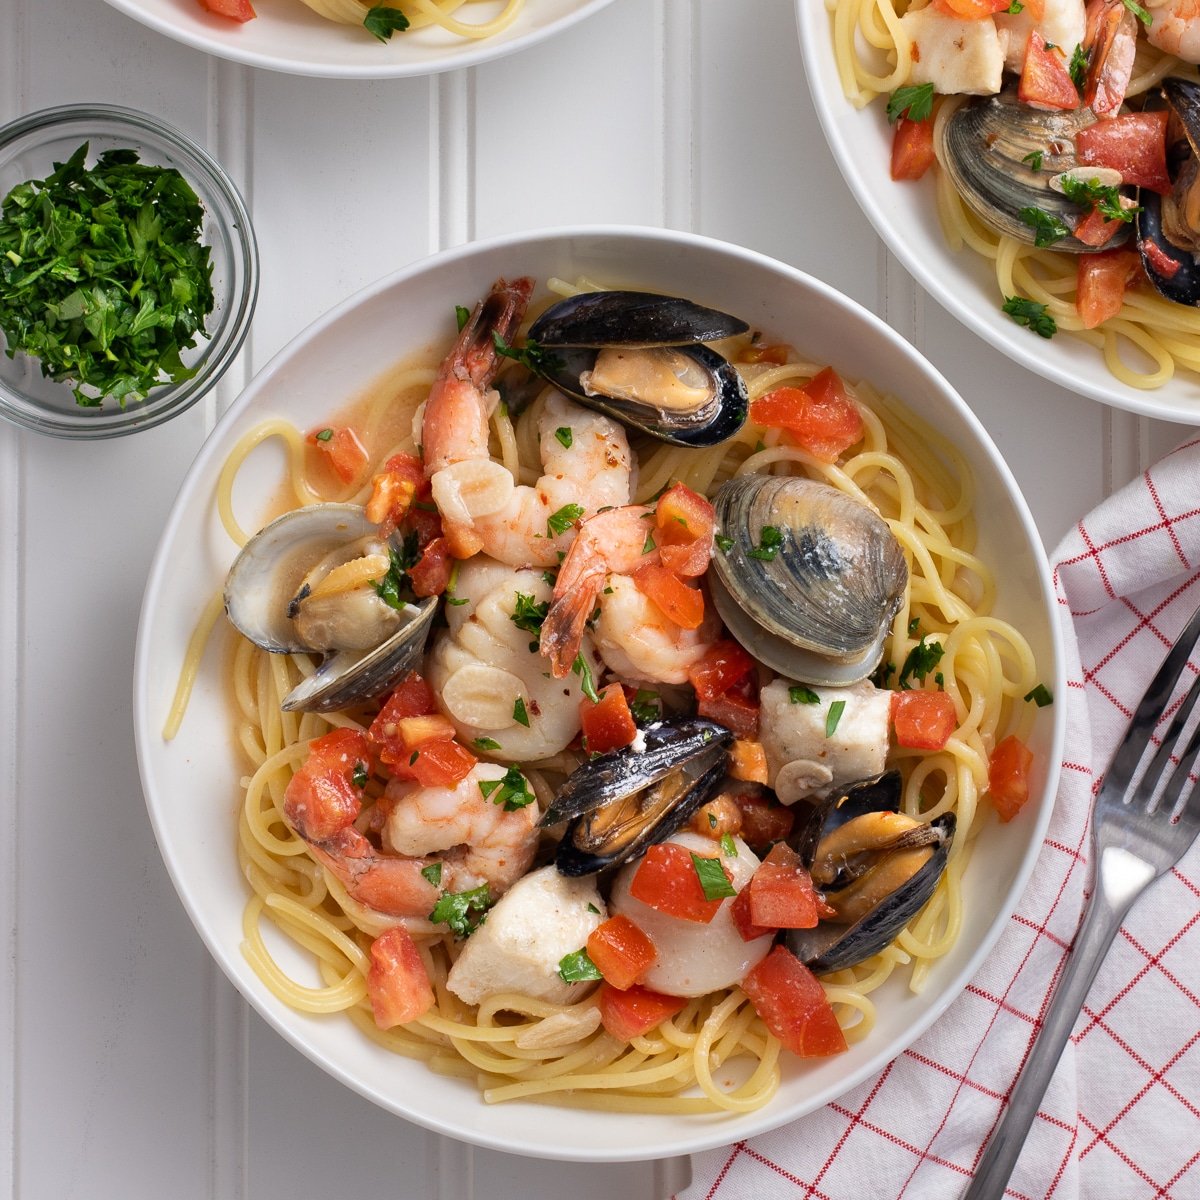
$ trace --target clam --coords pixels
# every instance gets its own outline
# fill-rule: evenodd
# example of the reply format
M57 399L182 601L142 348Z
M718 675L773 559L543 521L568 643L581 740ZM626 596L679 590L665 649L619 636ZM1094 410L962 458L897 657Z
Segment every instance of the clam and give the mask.
M815 973L827 973L854 965L887 947L931 897L944 870L955 830L955 815L947 813L927 823L898 812L902 788L900 774L894 770L853 785L816 806L796 838L796 848L832 915L825 915L815 928L787 931L786 944Z
M985 223L1000 232L1026 244L1035 244L1037 228L1021 218L1022 211L1037 209L1073 229L1084 213L1079 205L1069 200L1055 184L1067 172L1094 177L1096 168L1080 168L1075 156L1074 135L1097 119L1090 110L1042 111L1019 102L1014 89L964 104L937 126L936 157L960 196ZM1132 233L1132 223L1124 223L1103 246L1090 246L1071 236L1052 241L1054 249L1077 253L1091 253L1121 245Z
M628 747L597 756L580 766L566 781L543 818L543 825L570 818L556 854L556 866L562 874L576 876L594 873L625 861L673 833L718 790L725 778L732 733L719 724L698 718L655 722L643 731L644 746Z
M320 653L319 667L284 698L282 709L325 712L340 709L384 693L419 660L437 605L436 598L388 603L374 587L386 577L398 543L382 541L361 507L350 504L318 504L289 512L269 524L246 543L227 575L224 592L225 609L230 622L252 642L271 653Z
M825 686L845 686L867 677L879 663L890 624L902 600L909 576L903 551L884 520L864 504L829 486L802 477L748 475L733 478L720 487L714 501L718 528L730 542L728 550L714 554L708 577L715 605L729 632L756 658L787 678Z
M1172 180L1172 193L1163 196L1144 188L1141 193L1142 210L1137 217L1138 244L1146 274L1160 294L1174 302L1192 306L1200 305L1200 269L1196 257L1200 249L1200 84L1174 77L1163 80L1158 108L1165 103L1172 115L1167 132L1168 169ZM1163 272L1163 254L1177 265L1169 275ZM1158 252L1147 253L1147 245L1155 246Z
M750 327L742 320L679 298L631 291L606 291L577 295L553 305L531 326L528 338L544 351L533 359L536 373L582 404L598 410L657 439L674 444L695 447L715 445L730 438L744 423L748 409L747 387L735 367L705 343L744 334Z

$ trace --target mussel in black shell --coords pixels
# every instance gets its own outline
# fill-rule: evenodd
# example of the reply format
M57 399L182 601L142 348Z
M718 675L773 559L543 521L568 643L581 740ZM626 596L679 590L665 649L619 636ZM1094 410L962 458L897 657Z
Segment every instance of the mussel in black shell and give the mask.
M944 870L957 821L950 812L927 823L898 812L902 788L900 773L894 770L856 784L816 806L796 839L796 848L826 904L835 914L811 928L787 931L787 945L814 973L828 973L856 964L887 947L931 897Z
M746 386L735 366L706 344L748 332L747 322L680 298L632 291L604 291L577 295L551 306L531 327L528 338L545 352L534 358L534 369L540 376L582 404L668 443L695 447L716 445L732 437L743 424L749 408Z
M725 778L733 733L713 722L698 718L655 722L643 731L639 744L597 756L576 769L561 788L543 818L543 825L570 819L555 857L558 871L573 876L591 874L616 865L669 836L716 793Z

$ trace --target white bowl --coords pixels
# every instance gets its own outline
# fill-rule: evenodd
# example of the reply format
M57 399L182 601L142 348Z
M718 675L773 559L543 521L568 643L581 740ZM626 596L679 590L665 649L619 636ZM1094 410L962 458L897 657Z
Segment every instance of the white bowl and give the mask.
M476 65L536 43L605 7L613 0L529 0L512 25L499 34L479 40L461 38L434 27L396 34L383 44L362 28L336 23L319 16L299 0L253 0L257 17L243 24L210 13L196 0L107 0L114 7L171 39L231 61L297 75L366 79L423 75ZM463 19L476 22L499 13L503 6L498 0L494 7Z
M1192 424L1200 423L1200 383L1195 376L1179 375L1157 390L1140 390L1118 380L1108 371L1100 350L1065 332L1047 340L1014 323L1002 310L992 264L968 248L956 253L947 245L938 222L932 177L913 183L890 179L891 132L882 98L859 111L846 100L835 65L830 17L823 0L795 0L800 46L813 103L829 147L855 199L889 249L928 292L963 324L1017 363L1057 385L1118 408L1150 417Z
M875 316L811 277L751 251L681 233L620 227L571 229L510 236L449 251L393 274L347 300L300 335L259 374L207 439L182 485L154 560L142 608L135 664L135 726L142 783L161 852L186 909L219 965L256 1009L304 1054L371 1100L423 1126L493 1149L557 1159L624 1161L675 1155L736 1141L813 1111L879 1070L933 1023L979 967L1020 895L1049 820L1066 706L1044 709L1036 725L1034 797L1019 819L991 830L966 877L966 921L959 941L937 966L920 997L889 984L871 1037L832 1060L787 1063L782 1088L769 1105L754 1114L704 1118L596 1113L521 1104L486 1106L470 1083L435 1075L418 1062L391 1055L360 1034L345 1016L318 1018L294 1012L270 994L240 955L241 923L247 892L235 858L234 812L241 773L216 652L206 655L181 732L168 744L160 735L186 645L206 600L219 588L235 551L213 508L218 472L236 439L271 414L311 428L408 350L444 342L447 314L484 293L497 276L586 276L674 293L725 309L815 355L831 354L832 365L850 379L866 378L886 387L959 446L976 477L981 554L1000 565L998 612L1025 631L1048 687L1066 694L1049 571L1031 516L1007 467L976 418L932 367ZM252 523L279 486L283 459L259 452L240 471L233 502L244 524ZM406 345L396 345L395 330L405 330Z

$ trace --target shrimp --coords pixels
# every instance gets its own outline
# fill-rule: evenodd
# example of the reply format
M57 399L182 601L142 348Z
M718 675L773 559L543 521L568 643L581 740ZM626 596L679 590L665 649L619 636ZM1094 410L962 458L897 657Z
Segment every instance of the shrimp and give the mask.
M632 494L633 460L624 428L610 418L583 408L557 393L551 393L538 418L539 445L543 474L535 486L518 485L507 468L490 460L487 425L498 395L485 391L500 365L494 335L510 341L523 313L533 282L523 279L508 285L501 279L471 317L440 370L424 408L420 434L426 471L452 555L462 560L481 551L510 566L553 566L572 538L574 517L606 506L627 504Z
M459 892L487 885L491 899L497 898L529 869L537 847L539 808L532 800L510 810L508 801L494 802L491 796L499 796L507 769L492 763L480 762L454 787L423 787L408 780L392 779L384 792L384 806L392 808L382 828L383 844L395 853L415 861L433 856L442 863L441 884L446 891ZM481 785L495 783L486 797Z
M1193 64L1200 64L1200 0L1146 0L1146 6L1150 10L1153 21L1146 33L1147 40L1157 48Z

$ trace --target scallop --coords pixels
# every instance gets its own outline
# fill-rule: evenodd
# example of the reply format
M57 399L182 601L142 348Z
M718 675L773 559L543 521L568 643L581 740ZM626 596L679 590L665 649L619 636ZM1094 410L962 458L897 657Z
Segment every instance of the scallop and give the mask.
M294 510L275 520L247 542L228 573L223 594L229 621L248 639L270 653L310 653L322 655L318 668L283 699L283 710L334 712L382 694L419 662L437 605L436 597L407 601L397 596L386 599L377 587L389 573L392 553L401 547L381 540L361 507L349 504L320 504Z
M790 679L826 686L845 686L867 677L881 661L885 639L909 581L904 553L884 520L864 504L829 486L802 477L748 475L733 478L720 488L714 500L718 527L730 543L727 551L715 553L708 578L718 612L732 635L757 659Z

